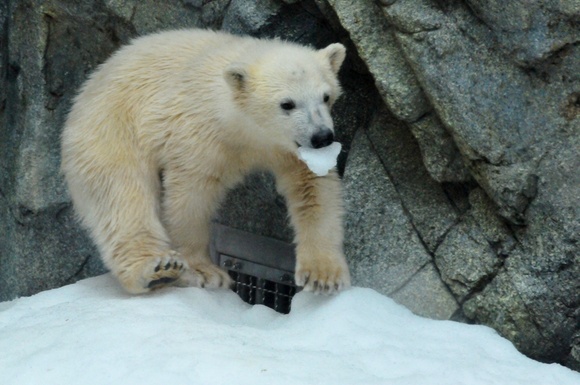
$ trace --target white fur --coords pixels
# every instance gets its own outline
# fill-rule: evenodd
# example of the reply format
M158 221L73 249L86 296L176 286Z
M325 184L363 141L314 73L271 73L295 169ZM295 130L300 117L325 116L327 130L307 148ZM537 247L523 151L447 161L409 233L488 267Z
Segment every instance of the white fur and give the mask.
M317 178L296 156L296 143L306 145L319 124L332 128L329 109L340 93L336 74L344 58L344 47L336 43L320 51L277 40L261 40L202 30L180 30L160 33L137 39L121 49L95 71L77 97L64 128L62 139L62 167L74 205L83 223L88 227L105 263L129 292L140 293L167 284L225 287L231 283L228 275L210 262L208 252L209 222L225 192L252 170L269 169L276 175L279 190L287 199L292 224L296 230L297 258L296 282L307 290L329 293L350 285L349 273L342 251L342 219L343 209L339 179L334 171L324 178ZM280 103L291 98L297 106L291 111L281 110ZM325 93L331 99L326 103L322 100Z

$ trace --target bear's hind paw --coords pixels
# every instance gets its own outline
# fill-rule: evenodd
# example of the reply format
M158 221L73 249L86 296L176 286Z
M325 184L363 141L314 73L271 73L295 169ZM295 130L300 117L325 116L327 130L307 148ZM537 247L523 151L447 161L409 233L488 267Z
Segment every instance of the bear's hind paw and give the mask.
M180 278L177 284L179 286L194 287L213 289L222 289L220 288L229 289L232 285L232 280L228 273L212 263L199 263L190 267Z

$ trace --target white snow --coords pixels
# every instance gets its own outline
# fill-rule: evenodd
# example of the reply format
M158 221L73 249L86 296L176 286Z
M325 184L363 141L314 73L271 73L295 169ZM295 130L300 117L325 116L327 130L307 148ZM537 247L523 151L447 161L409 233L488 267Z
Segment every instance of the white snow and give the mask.
M556 364L548 365L534 361L517 352L511 344L486 327L420 318L387 298L369 289L354 288L331 298L302 292L296 295L290 315L281 315L263 306L251 306L244 303L231 291L210 291L193 288L172 288L141 296L128 296L110 276L104 275L32 296L0 304L0 385L63 385L231 384L274 385L278 384L481 385L565 385L580 384L580 374Z
M319 176L323 176L327 175L329 170L336 166L337 162L337 157L341 150L342 146L340 142L334 142L330 145L319 149L305 147L303 146L298 148L297 152L300 159L305 162L310 170Z

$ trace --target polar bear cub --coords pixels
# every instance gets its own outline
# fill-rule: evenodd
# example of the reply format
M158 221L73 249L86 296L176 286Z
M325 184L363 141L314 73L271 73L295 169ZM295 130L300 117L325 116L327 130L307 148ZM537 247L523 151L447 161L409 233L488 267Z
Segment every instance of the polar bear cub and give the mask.
M321 148L333 143L333 124L330 114L331 107L340 94L337 73L345 57L345 48L338 43L317 50L278 40L264 40L204 30L179 30L159 33L137 39L117 52L94 72L76 97L62 133L62 168L76 211L98 247L103 261L128 292L137 294L168 285L193 286L213 288L230 287L231 281L227 273L212 263L209 256L210 223L213 214L227 191L253 170L271 170L276 177L278 190L286 199L295 236L297 262L294 281L308 291L333 293L351 285L349 272L343 253L343 207L340 182L335 170L319 178L296 156L298 146Z

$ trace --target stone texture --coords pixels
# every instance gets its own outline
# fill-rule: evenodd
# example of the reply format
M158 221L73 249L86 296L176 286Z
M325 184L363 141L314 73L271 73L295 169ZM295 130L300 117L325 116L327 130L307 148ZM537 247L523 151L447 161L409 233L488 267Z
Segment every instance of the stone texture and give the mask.
M543 341L542 333L535 324L532 316L526 308L526 303L519 295L512 281L512 277L505 271L500 272L489 285L487 285L481 295L476 296L465 303L463 309L466 315L473 319L477 319L486 323L502 324L501 332L504 336L520 347L524 344L536 344L535 350L542 347ZM526 329L525 337L520 331Z
M201 7L201 17L202 23L205 27L215 29L219 29L223 23L224 15L227 8L231 1L232 0L191 0L190 3L195 7ZM189 3L186 0L185 3Z
M452 138L435 114L428 114L419 120L409 124L410 128L420 147L424 165L432 178L438 182L464 182L472 178L463 163L463 159Z
M155 0L131 0L127 1L123 0L104 0L105 6L107 11L112 13L129 25L133 27L138 35L142 35L169 28L176 29L202 25L201 14L200 10L202 1L192 1L170 0L164 2L162 11L159 7L159 2ZM71 3L71 1L67 1L57 0L60 4ZM90 7L96 5L91 2L85 3Z
M432 263L427 263L424 267L419 270L406 284L390 296L397 302L404 305L416 314L425 317L441 320L447 320L452 318L459 309L458 303L447 287L442 281L438 271Z
M578 25L580 18L580 3L576 0L567 1L545 0L515 0L508 3L500 0L466 0L473 11L494 33L508 55L519 65L530 65L549 57L567 45L576 44L580 39L578 32Z
M388 7L383 9L385 18L399 31L409 34L413 34L426 31L432 31L441 28L441 22L437 14L438 8L437 4L429 1L421 0L401 0L397 1L392 1L382 4Z
M579 272L577 256L558 256L559 262L552 261L549 265L544 262L533 262L527 254L530 250L522 251L517 248L507 260L504 267L485 289L466 302L463 308L466 315L482 323L492 325L515 344L518 348L540 360L549 362L558 361L566 363L573 346L572 338L578 327L578 290L580 289L578 281Z
M345 252L351 271L353 285L369 287L388 295L401 287L431 259L421 242L404 210L398 193L390 180L364 131L359 131L355 137L349 157L344 178L344 197L347 210L345 221Z
M502 218L497 215L497 208L481 188L476 188L469 192L469 211L464 215L463 220L469 227L477 227L497 255L503 258L507 257L515 247L517 242L514 237L512 231Z
M461 223L449 231L444 240L435 251L435 258L436 264L441 274L441 278L445 281L458 300L462 302L468 295L484 285L492 277L496 274L501 262L487 240L478 228L469 226L464 223Z
M344 193L347 210L345 221L345 252L349 264L354 285L372 288L391 297L417 314L434 319L449 319L458 309L458 304L441 279L431 261L431 256L420 239L404 207L401 198L367 136L366 132L361 130L356 135L350 152L344 179ZM373 126L380 124L381 120L375 120Z
M71 96L90 66L86 59L104 57L104 52L113 45L108 33L115 29L116 18L109 19L108 30L94 28L107 17L91 19L86 13L87 8L62 2L44 2L41 10L39 1L9 2L9 30L5 33L9 52L6 87L5 118L0 140L0 163L7 166L0 171L0 183L5 197L0 204L4 206L0 213L4 229L0 243L0 256L3 268L0 272L0 299L7 299L19 295L28 295L44 289L51 288L103 270L98 261L95 251L85 235L76 225L70 211L70 203L59 172L59 140L60 128L68 106L64 101ZM61 20L60 28L56 26L55 20ZM56 54L57 46L65 50ZM71 11L78 11L77 16L72 16ZM119 26L120 35L123 28Z
M365 62L375 79L378 91L395 116L400 119L411 122L417 120L429 110L429 105L410 68L404 59L387 22L382 16L379 6L371 1L347 0L331 0L327 2L332 5L339 20L348 31L352 40L356 46L359 54Z
M321 48L336 41L336 31L332 30L322 13L311 1L296 3L287 3L277 0L250 1L246 0L231 0L224 12L220 29L236 34L250 35L259 37L278 38Z
M8 9L8 3L3 1L0 5L0 129L4 132L5 123L4 125L7 92L7 87L6 83L7 79L8 61Z
M406 123L397 120L384 108L378 111L368 130L368 134L382 163L400 196L405 210L410 217L415 228L429 251L433 252L449 230L458 220L459 214L441 186L430 177L422 161L420 148L411 133Z
M493 279L515 246L516 242L509 229L495 213L496 208L480 187L469 192L469 209L463 214L460 222L449 231L435 252L435 261L442 278L460 303L474 293L478 292Z
M429 175L445 184L427 189L423 177L415 179L411 176L418 167L404 135L393 136L390 130L369 129L369 136L416 229L431 252L444 279L463 305L462 310L470 319L493 327L514 342L519 349L537 359L577 365L577 341L573 339L580 327L579 247L580 221L579 165L580 131L580 74L577 69L580 62L579 8L577 2L538 1L509 3L493 1L444 2L435 0L387 0L379 2L388 24L372 22L373 28L360 20L374 20L360 9L375 9L372 1L351 2L331 1L343 25L350 33L363 59L374 53L375 34L394 34L398 47L430 104L418 121L411 121L410 128L419 144ZM454 159L453 144L458 151L474 182L466 175L456 179L449 178L449 160ZM448 203L429 206L420 202L424 191L435 191L448 199ZM369 69L377 79L390 68L369 65ZM445 130L435 129L422 119L437 119ZM438 231L428 227L443 215L450 219L434 226ZM402 76L400 82L409 84L408 79ZM389 106L397 104L398 100L390 100Z
M580 328L580 238L580 196L577 188L580 184L580 175L577 168L580 137L571 137L567 144L546 155L539 168L538 195L528 208L527 214L530 219L527 227L515 229L514 234L517 240L517 246L506 261L506 271L514 292L525 305L525 311L540 336L528 325L517 328L517 335L513 340L520 349L543 361L558 361L566 364L573 344L572 337ZM512 311L511 304L497 303L498 297L497 293L485 290L473 298L473 303L481 313L474 314L476 320L491 325L503 334L515 327L509 322L497 322L497 314ZM484 310L480 308L481 304L491 304Z
M580 371L580 331L573 336L571 346L572 346L569 358L566 364L571 368L577 371Z
M435 180L440 182L461 181L468 180L470 176L463 164L456 146L437 118L429 112L431 108L403 57L402 52L394 38L393 31L388 22L381 17L380 7L370 1L339 0L335 1L317 0L318 5L329 18L335 17L343 24L375 79L380 94L387 105L397 118L411 123L412 132L418 139L428 171ZM403 11L414 16L414 2L409 10L407 6ZM335 10L328 10L330 4ZM397 5L407 3L398 1Z
M273 19L279 12L282 5L280 2L272 0L249 2L241 0L232 0L224 15L222 29L232 33L243 34L257 34L263 28L271 24Z
M399 30L396 35L409 61L442 121L452 134L474 177L500 207L503 216L520 225L524 222L523 212L533 197L536 176L534 170L541 155L543 146L536 146L538 142L547 141L552 130L566 125L559 108L545 109L551 99L553 105L559 106L563 97L571 93L573 88L568 85L569 91L547 89L531 82L528 75L490 47L494 45L494 37L466 8L459 4L445 5L442 9L431 0L431 7L417 9L417 13L426 12L424 16L438 21L440 28L411 34ZM393 14L392 17L408 17L403 14ZM384 7L385 12L389 13L392 7ZM503 188L509 180L512 186Z

